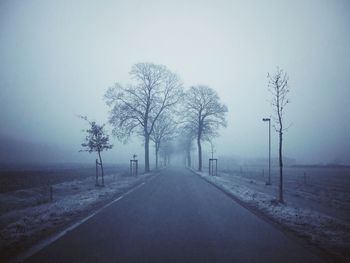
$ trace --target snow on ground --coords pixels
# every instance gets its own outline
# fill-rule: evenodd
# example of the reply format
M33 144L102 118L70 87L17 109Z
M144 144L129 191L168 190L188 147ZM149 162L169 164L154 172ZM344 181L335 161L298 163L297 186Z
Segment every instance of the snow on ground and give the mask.
M95 178L90 177L82 180L77 180L60 183L53 185L53 201L50 203L49 187L28 189L2 194L0 194L0 256L6 258L18 252L17 250L32 245L32 243L46 236L61 227L71 222L105 202L117 196L148 178L151 174L150 173L134 177L117 174L105 175L105 187L95 186Z
M218 186L218 187L231 194L250 207L261 212L266 216L276 222L310 241L320 247L346 260L350 260L350 226L349 222L321 212L311 206L308 208L306 200L299 202L294 195L293 201L289 202L290 195L285 195L286 203L280 204L276 199L276 187L267 186L263 183L250 179L244 178L237 174L219 173L219 176L210 176L205 172L196 172L196 173L206 180Z

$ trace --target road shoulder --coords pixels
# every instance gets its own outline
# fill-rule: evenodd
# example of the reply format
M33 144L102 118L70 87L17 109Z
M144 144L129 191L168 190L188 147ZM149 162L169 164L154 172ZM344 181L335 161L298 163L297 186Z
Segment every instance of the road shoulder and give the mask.
M279 213L271 213L263 206L259 206L258 197L253 193L253 199L248 199L234 191L238 189L237 187L233 187L229 184L223 184L218 181L216 175L215 177L209 176L205 173L196 171L192 169L189 169L190 171L228 196L234 201L254 214L263 220L274 226L282 232L289 238L297 242L304 247L316 254L320 254L329 262L349 262L349 257L347 257L343 248L339 251L337 250L335 254L332 247L325 246L316 242L312 238L312 229L310 235L308 235L303 231L299 231L286 221L283 217L279 217ZM276 200L270 199L268 201L275 211L291 210L284 204L279 204ZM288 211L289 213L294 211Z
M88 192L85 188L83 193L69 196L72 200L65 200L69 198L63 198L47 204L44 204L38 207L33 207L26 216L13 223L1 232L1 254L0 258L2 262L21 262L28 257L50 244L103 210L113 203L121 199L126 195L139 188L148 181L153 179L159 174L160 170L155 170L150 173L144 174L130 180L122 182L118 182L119 177L113 184L108 184L104 187L89 187ZM23 224L23 233L18 233L17 230L19 223Z

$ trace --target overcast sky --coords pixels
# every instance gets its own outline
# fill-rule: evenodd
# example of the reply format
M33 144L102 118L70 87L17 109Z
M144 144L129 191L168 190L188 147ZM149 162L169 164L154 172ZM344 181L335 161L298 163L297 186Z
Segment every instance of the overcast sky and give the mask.
M0 4L0 116L1 120L0 133L2 137L56 146L71 152L75 159L83 137L84 123L75 116L81 113L101 122L106 122L108 109L103 100L103 95L107 88L117 81L125 84L129 82L129 72L132 65L138 62L151 62L164 65L180 75L186 87L197 84L205 84L215 89L229 110L227 129L221 131L221 137L215 140L217 154L262 157L267 155L268 126L260 120L273 114L269 101L270 95L267 89L267 72L274 72L277 65L287 71L290 79L291 102L286 109L286 124L292 124L285 136L285 156L296 158L299 163L337 162L350 163L350 1L235 1L231 0L199 1L184 0L162 1L127 0L123 1L32 1L2 0ZM143 148L138 139L125 146L115 141L116 148L126 152L142 154ZM273 133L273 155L277 156L277 134ZM118 154L114 151L110 161Z

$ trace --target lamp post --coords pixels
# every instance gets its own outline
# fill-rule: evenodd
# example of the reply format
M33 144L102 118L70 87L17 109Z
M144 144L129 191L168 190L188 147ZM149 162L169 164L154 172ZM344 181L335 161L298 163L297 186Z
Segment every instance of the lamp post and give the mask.
M271 119L269 118L264 118L262 119L264 122L268 121L269 123L269 173L268 182L267 180L266 185L271 185Z

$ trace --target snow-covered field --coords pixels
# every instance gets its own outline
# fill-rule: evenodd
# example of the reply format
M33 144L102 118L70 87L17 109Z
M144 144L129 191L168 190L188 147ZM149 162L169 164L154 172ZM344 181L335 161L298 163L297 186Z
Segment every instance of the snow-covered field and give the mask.
M50 202L49 187L45 186L30 188L3 193L0 194L0 261L4 261L30 247L36 242L63 228L76 220L86 216L98 207L127 191L129 189L139 184L151 176L151 174L146 174L135 177L128 176L124 173L113 173L105 176L105 187L95 186L95 178L91 176L70 181L62 182L52 185L53 195L53 201Z
M350 194L349 187L350 179L348 171L341 173L337 172L326 175L322 173L318 174L313 171L304 172L292 175L293 169L287 170L285 177L285 203L281 204L276 201L278 190L278 183L276 173L272 178L272 185L266 185L267 174L258 168L245 167L244 169L219 171L218 176L209 176L207 172L196 172L202 177L235 197L253 209L258 211L282 226L302 237L321 248L346 261L350 261Z

